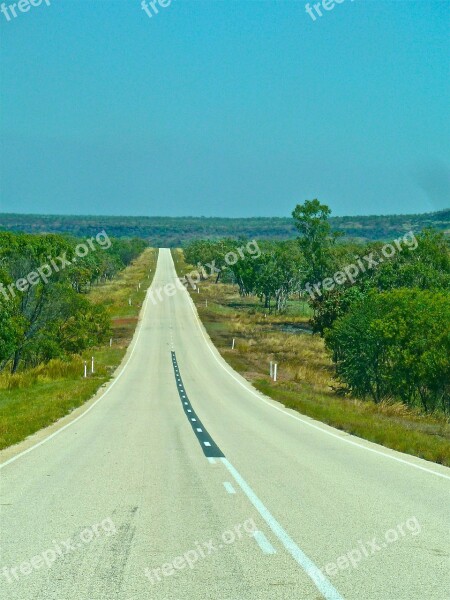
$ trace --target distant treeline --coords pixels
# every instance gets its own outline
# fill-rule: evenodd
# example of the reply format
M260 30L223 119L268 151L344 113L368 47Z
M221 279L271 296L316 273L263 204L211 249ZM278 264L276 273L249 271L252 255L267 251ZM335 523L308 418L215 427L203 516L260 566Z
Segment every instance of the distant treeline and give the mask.
M110 336L110 318L104 306L92 304L86 296L92 286L112 278L142 252L147 245L140 239L122 240L111 238L105 233L96 231L93 236L80 238L50 234L35 235L0 232L0 371L7 370L14 373L20 369L36 366L56 358L63 359L100 344Z
M287 218L229 218L182 217L178 218L160 217L64 216L40 215L0 214L0 230L33 233L60 233L83 237L94 235L100 230L106 229L108 235L118 238L142 238L154 247L177 247L184 246L194 239L253 238L260 240L285 240L295 238L296 231L293 219ZM357 241L374 240L389 240L410 230L417 232L432 226L435 230L450 232L450 209L438 212L414 215L368 216L346 217L331 217L330 222L332 228L342 231L345 238Z

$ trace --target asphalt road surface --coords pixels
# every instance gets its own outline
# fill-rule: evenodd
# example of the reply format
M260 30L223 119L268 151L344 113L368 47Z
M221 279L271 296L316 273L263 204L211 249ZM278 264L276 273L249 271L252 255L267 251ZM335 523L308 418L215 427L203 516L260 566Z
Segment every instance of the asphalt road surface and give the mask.
M221 359L199 322L187 292L183 288L153 304L148 296L129 354L111 382L95 399L52 428L1 454L1 482L0 596L12 600L132 600L136 599L299 600L338 599L367 600L450 600L450 469L382 448L341 432L286 409L256 391ZM152 291L177 280L169 250L161 250Z

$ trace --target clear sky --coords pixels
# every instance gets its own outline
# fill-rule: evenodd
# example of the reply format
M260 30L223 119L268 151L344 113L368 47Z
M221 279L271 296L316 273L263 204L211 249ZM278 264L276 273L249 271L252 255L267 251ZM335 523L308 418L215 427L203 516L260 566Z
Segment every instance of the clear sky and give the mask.
M409 213L438 210L450 206L449 128L450 85L449 0L344 0L314 20L306 13L304 0L175 0L150 18L141 8L141 0L51 0L13 18L0 13L1 65L1 183L0 210L7 212L132 215L287 216L296 204L316 197L331 206L334 215Z

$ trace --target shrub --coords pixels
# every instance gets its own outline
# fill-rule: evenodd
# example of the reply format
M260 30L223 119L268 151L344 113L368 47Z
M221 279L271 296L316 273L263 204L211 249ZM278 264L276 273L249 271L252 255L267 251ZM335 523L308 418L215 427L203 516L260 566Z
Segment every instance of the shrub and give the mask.
M354 303L347 314L336 320L332 328L325 332L326 345L331 350L339 378L357 395L363 397L369 395L378 403L384 399L397 398L409 405L420 405L427 413L439 409L450 414L450 296L444 292L433 292L416 289L398 289L381 293L372 290L365 298Z

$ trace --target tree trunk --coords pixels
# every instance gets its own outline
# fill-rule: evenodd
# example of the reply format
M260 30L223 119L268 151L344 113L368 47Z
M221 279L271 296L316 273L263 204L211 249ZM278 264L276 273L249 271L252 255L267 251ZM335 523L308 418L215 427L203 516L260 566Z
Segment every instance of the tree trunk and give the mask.
M17 370L20 363L22 353L22 349L20 349L15 352L11 369L11 372L12 374L16 373Z

